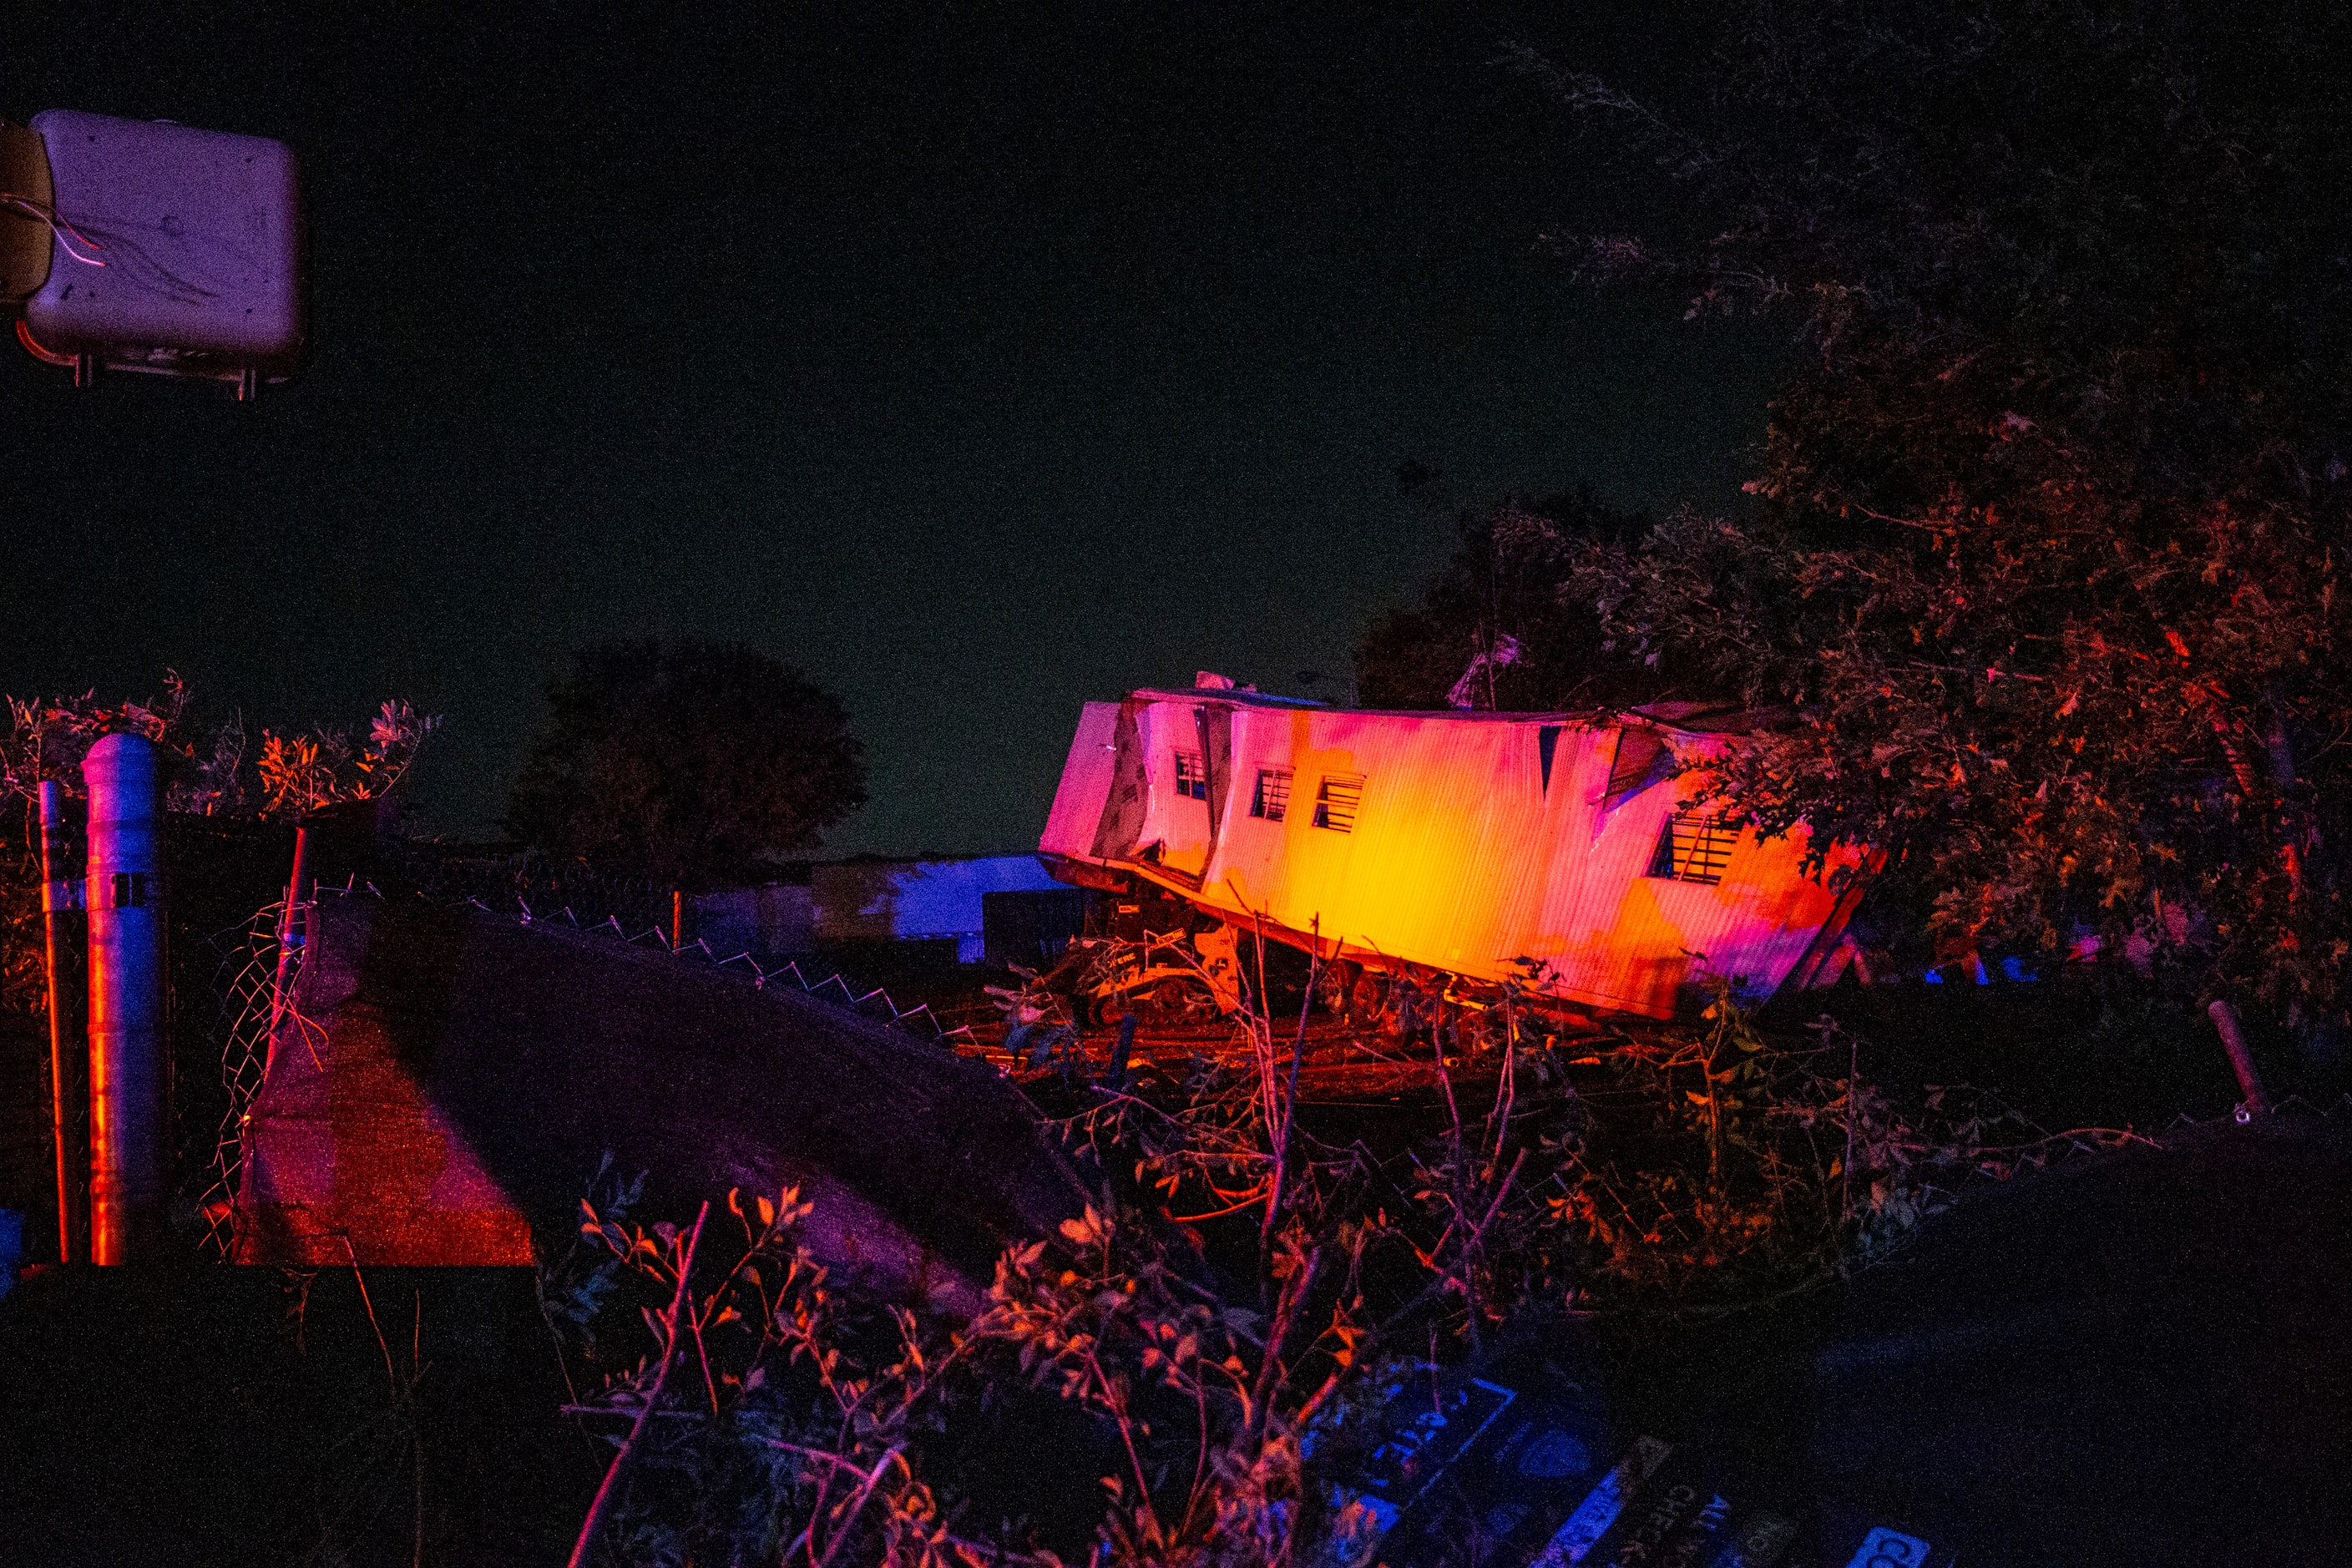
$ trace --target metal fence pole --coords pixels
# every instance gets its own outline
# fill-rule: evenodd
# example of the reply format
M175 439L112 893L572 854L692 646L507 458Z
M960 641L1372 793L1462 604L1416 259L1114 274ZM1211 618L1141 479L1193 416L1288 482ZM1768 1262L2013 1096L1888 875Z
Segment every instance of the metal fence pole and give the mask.
M87 894L89 960L90 1164L90 1260L102 1266L152 1260L163 1251L167 1184L164 1155L168 1117L164 1016L162 760L160 748L142 736L118 732L100 739L82 764L89 802Z
M298 825L289 884L281 907L277 929L278 952L271 993L271 1012L268 1038L264 1059L264 1078L274 1062L275 1045L285 1011L289 976L294 954L307 941L307 919L298 931L297 911L302 905L301 894L308 853L308 827Z
M51 1057L53 1145L59 1262L71 1262L87 1257L87 1234L81 1190L86 1170L82 1133L87 1111L84 1060L78 1049L79 1030L70 1014L78 988L68 984L63 974L70 937L68 923L82 903L79 880L68 876L63 787L57 780L47 780L39 785L40 847L42 862L45 965Z

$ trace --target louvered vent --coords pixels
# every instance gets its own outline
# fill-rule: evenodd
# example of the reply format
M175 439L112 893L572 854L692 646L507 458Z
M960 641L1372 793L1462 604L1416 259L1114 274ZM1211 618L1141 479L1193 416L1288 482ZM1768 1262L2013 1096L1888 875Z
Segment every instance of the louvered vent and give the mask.
M1285 821L1293 773L1286 769L1263 769L1258 771L1250 812L1251 816L1272 822Z
M1319 783L1313 823L1317 826L1344 833L1352 831L1360 803L1364 782L1363 775L1328 775Z
M1714 814L1685 810L1675 813L1662 832L1646 876L1710 886L1719 882L1739 837L1738 828L1727 826Z

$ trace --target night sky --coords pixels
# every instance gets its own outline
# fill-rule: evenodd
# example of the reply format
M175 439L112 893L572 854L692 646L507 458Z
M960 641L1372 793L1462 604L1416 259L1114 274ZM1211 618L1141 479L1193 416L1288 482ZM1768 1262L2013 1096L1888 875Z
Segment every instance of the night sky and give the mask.
M118 375L91 394L7 347L0 523L0 687L142 695L176 666L207 708L266 723L360 720L388 694L446 716L412 803L425 824L453 834L490 832L547 680L573 644L616 636L736 637L803 668L843 698L870 753L872 801L827 850L1003 852L1034 847L1080 701L1213 668L1280 690L1311 669L1341 699L1356 635L1447 553L1451 527L1398 495L1399 464L1432 465L1465 500L1588 483L1604 500L1650 507L1734 498L1779 349L1762 327L1684 324L1670 301L1597 299L1535 241L1640 209L1644 182L1605 181L1561 115L1495 60L1507 37L1667 95L1697 96L1698 28L1655 7L1288 6L716 9L473 6L468 26L322 20L296 6L248 26L135 6L105 23L87 5L18 8L0 110L81 109L279 137L305 160L310 205L314 347L303 377L243 409L215 386Z

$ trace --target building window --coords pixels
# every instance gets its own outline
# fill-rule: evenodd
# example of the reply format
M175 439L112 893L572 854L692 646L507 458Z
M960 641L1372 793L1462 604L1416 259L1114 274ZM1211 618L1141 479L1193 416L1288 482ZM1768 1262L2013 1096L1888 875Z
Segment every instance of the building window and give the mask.
M1179 795L1206 801L1209 795L1207 777L1202 754L1196 752L1177 751L1175 754L1176 791Z
M1290 769L1262 769L1258 771L1249 815L1272 822L1285 821L1292 777Z
M1738 829L1725 825L1717 816L1685 809L1675 812L1664 828L1646 873L1649 877L1707 885L1718 884L1738 838Z
M1322 779L1318 786L1313 826L1343 833L1351 832L1359 810L1364 782L1363 775L1330 775Z

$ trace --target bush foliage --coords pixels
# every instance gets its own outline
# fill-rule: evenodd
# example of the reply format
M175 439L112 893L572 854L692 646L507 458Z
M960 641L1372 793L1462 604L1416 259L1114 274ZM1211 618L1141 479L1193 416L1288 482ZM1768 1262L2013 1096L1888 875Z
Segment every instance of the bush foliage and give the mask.
M1826 1024L1797 1041L1769 1037L1726 998L1699 1025L1563 1038L1510 992L1485 1009L1433 1008L1400 1048L1423 1059L1431 1089L1417 1133L1392 1149L1311 1134L1295 1112L1304 1020L1278 1021L1255 998L1183 1068L1130 1072L1087 1053L1057 999L1034 988L1002 998L1022 1030L1013 1061L1100 1184L1101 1198L1056 1234L1006 1247L976 1310L862 1298L836 1287L794 1230L809 1210L795 1193L727 1195L726 1215L645 1226L632 1215L640 1189L605 1174L583 1207L579 1243L544 1270L541 1299L580 1364L604 1380L572 1411L621 1445L577 1560L903 1564L1250 1564L1351 1560L1367 1522L1344 1484L1381 1426L1383 1390L1459 1368L1515 1327L1631 1315L1724 1311L1806 1289L1887 1256L1960 1181L2003 1174L2087 1137L2043 1138L1971 1091L1948 1088L1905 1109L1858 1079L1859 1043Z
M1751 819L1776 830L1800 821L1891 854L1880 897L1958 947L2147 943L2211 993L2254 994L2290 1025L2329 1029L2347 1018L2341 963L2352 948L2343 875L2352 689L2343 572L2352 461L2352 220L2331 193L2352 173L2352 110L2324 65L2352 42L2347 16L2270 0L2222 11L2130 0L1899 0L1894 5L1735 7L1703 132L1600 80L1520 50L1517 63L1592 132L1592 146L1660 174L1696 244L1633 233L1554 237L1584 274L1673 299L1689 318L1748 310L1786 313L1806 350L1772 402L1748 516L1674 512L1643 540L1621 543L1528 511L1496 524L1496 553L1602 622L1604 646L1673 681L1790 718L1721 781Z

